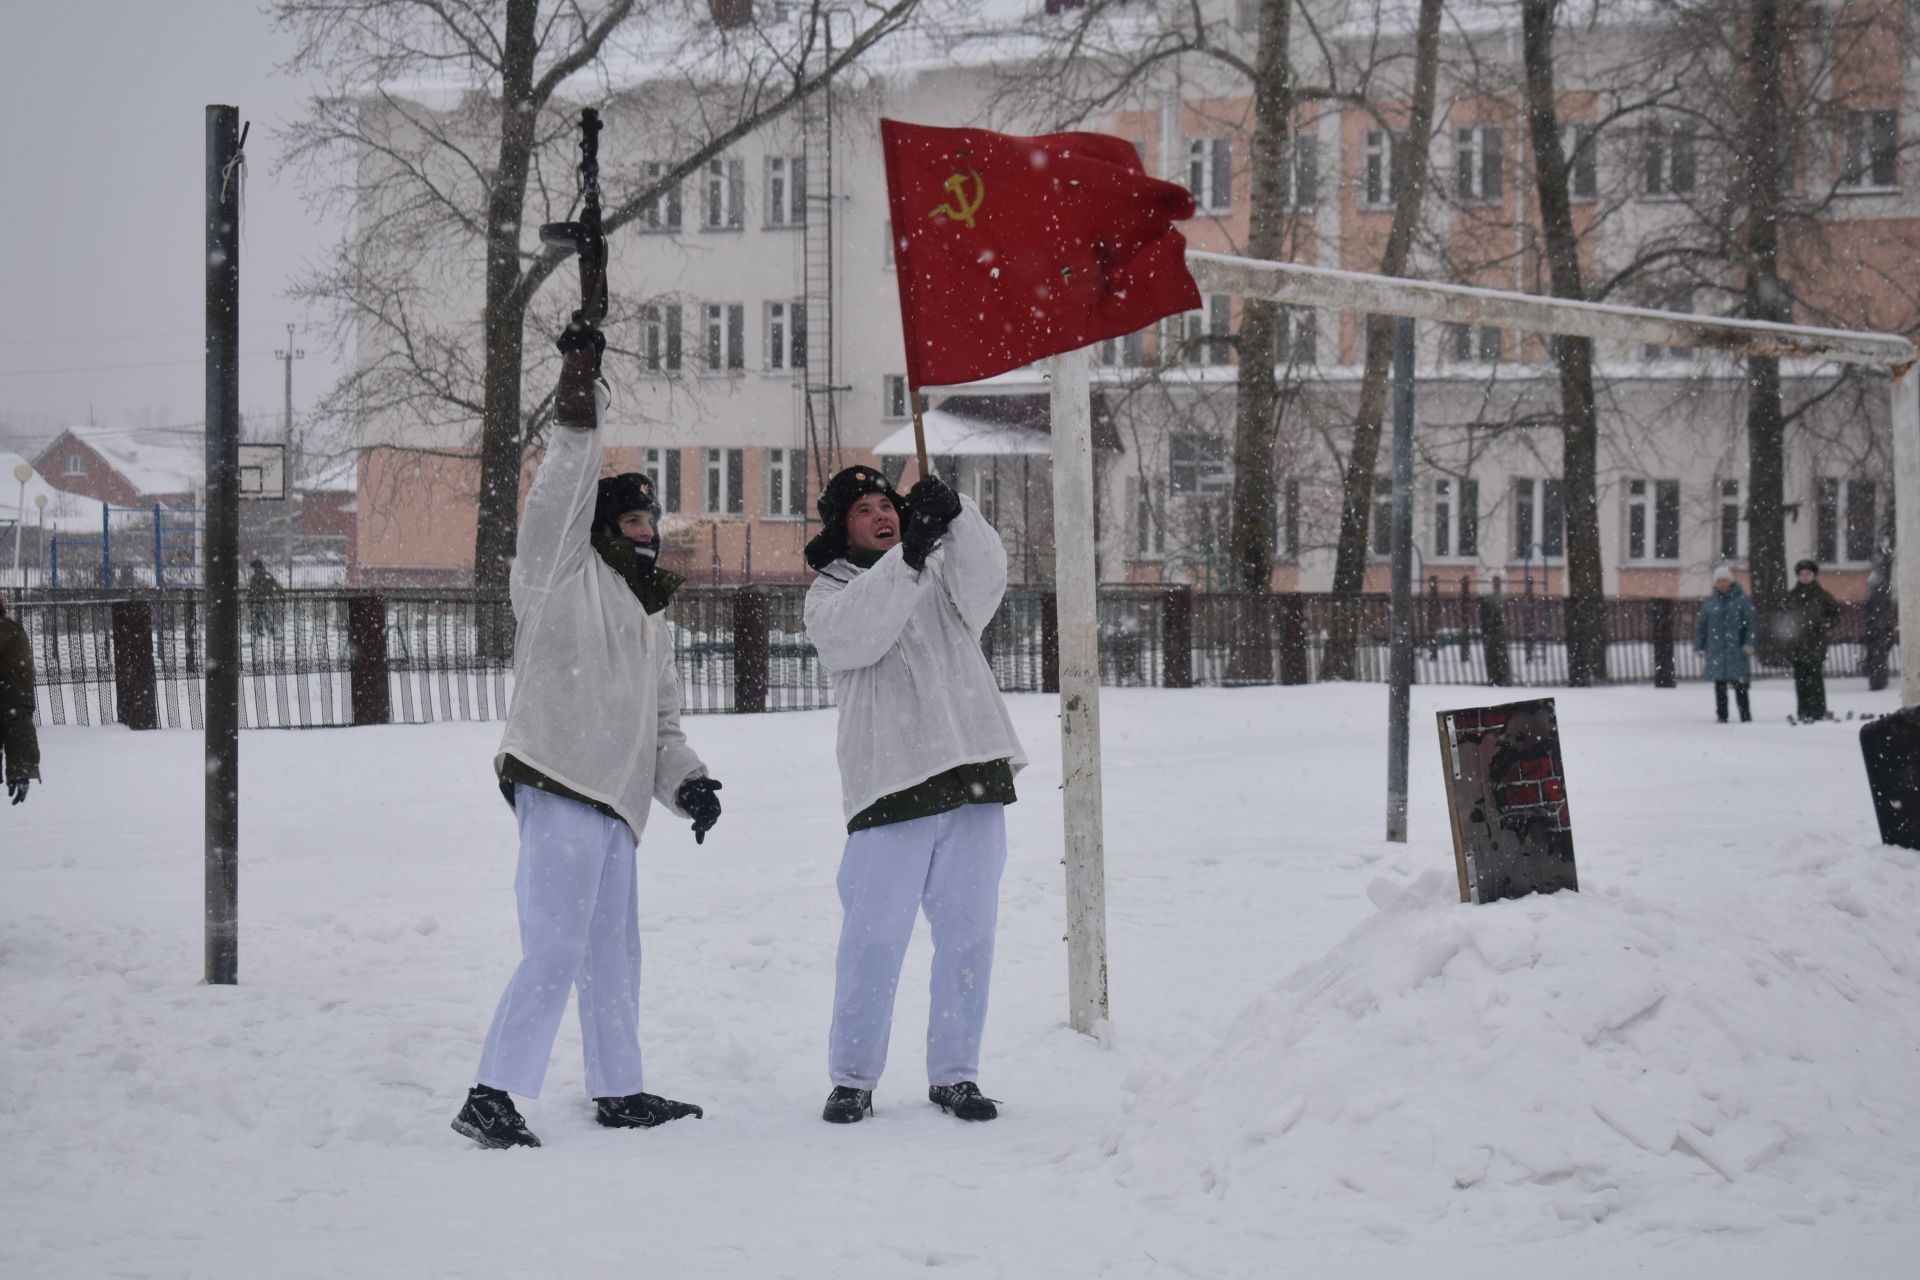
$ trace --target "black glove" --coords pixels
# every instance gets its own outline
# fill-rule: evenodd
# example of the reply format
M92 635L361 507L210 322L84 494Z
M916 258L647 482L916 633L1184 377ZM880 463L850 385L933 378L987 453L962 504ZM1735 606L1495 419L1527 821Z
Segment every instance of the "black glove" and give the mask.
M598 422L595 389L606 339L604 334L576 317L555 343L563 355L563 363L555 395L554 415L557 422L578 429L592 429Z
M953 490L936 476L928 475L916 482L905 498L912 521L925 521L934 526L937 532L943 532L962 511L961 499Z
M721 812L721 805L715 793L723 787L718 780L705 777L690 777L680 785L675 794L676 804L693 819L693 830L697 843L704 843L704 834L718 822Z
M907 566L917 572L923 570L928 555L938 543L945 531L945 525L935 525L910 516L902 540L903 560Z
M11 797L11 804L17 805L23 802L27 795L30 779L22 777L14 780L7 785L8 793Z
M908 516L902 537L903 559L909 567L917 571L923 569L927 557L962 509L958 495L937 477L929 475L916 482L906 498Z

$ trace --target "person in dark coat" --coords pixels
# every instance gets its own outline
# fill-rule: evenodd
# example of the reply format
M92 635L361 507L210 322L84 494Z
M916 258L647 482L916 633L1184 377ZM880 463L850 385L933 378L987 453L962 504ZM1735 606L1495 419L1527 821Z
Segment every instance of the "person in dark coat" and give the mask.
M1714 592L1704 601L1696 618L1694 649L1704 656L1705 677L1714 682L1716 718L1721 723L1728 723L1728 687L1732 685L1741 723L1752 721L1749 697L1750 659L1757 636L1757 616L1753 603L1739 585L1730 566L1722 565L1714 571Z
M1819 565L1810 558L1796 563L1797 584L1787 592L1786 606L1791 625L1789 653L1794 679L1797 705L1796 718L1801 721L1822 720L1828 718L1823 671L1830 633L1839 620L1840 612L1835 598L1818 583Z
M24 628L6 616L5 600L0 600L0 773L12 805L22 804L27 795L30 781L39 779L39 749L34 721L35 707L34 677L30 644Z
M250 564L250 575L246 585L249 601L249 631L256 641L277 635L280 629L278 616L283 604L281 586L260 558L254 558Z

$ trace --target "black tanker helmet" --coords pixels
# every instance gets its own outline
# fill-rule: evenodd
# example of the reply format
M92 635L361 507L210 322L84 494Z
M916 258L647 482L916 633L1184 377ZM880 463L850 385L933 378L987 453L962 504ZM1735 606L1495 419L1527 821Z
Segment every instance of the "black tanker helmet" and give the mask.
M870 494L882 494L892 503L903 525L907 517L907 503L880 469L862 464L845 468L832 478L817 498L816 506L823 528L807 545L805 553L808 562L817 572L847 553L847 518L852 507L861 497Z
M592 528L594 532L618 532L618 519L631 512L644 510L651 513L657 522L661 513L651 477L638 471L603 477L599 480Z

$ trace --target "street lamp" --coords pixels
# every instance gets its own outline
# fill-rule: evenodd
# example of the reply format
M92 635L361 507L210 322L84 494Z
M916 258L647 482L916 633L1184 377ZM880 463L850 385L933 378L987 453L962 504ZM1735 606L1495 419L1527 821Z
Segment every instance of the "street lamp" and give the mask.
M20 554L24 523L25 496L24 492L27 481L33 474L33 467L23 461L15 466L13 473L19 484L19 498L17 504L17 518L15 524L15 543L13 567L14 576L17 580L20 570Z

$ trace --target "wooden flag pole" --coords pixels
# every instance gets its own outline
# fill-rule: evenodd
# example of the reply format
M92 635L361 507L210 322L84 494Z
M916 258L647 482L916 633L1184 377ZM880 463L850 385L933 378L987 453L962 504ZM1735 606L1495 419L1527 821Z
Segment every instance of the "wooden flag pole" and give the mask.
M919 472L923 479L930 474L923 418L923 399L920 392L916 389L910 392L910 398Z

